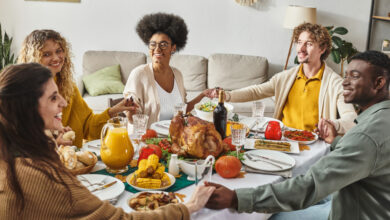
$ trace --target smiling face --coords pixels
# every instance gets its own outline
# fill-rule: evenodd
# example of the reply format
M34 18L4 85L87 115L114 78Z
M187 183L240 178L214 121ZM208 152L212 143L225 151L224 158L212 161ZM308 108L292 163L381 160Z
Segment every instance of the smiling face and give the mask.
M348 66L343 83L344 92L343 93L345 103L351 103L358 104L363 110L370 106L373 101L377 95L378 91L375 84L377 78L373 77L376 68L369 63L365 61L361 60L352 60L348 65Z
M172 45L172 42L168 35L161 33L155 33L151 38L149 42L149 54L152 59L152 62L155 63L169 64L170 58L172 53L176 51L176 45ZM155 49L150 49L150 44L155 45ZM166 47L167 48L163 49L160 47L163 47L166 46Z
M325 52L325 48L321 49L319 45L319 43L315 42L310 33L306 31L303 31L299 36L298 40L296 44L296 48L298 61L300 63L315 63L321 61L321 55Z
M44 125L45 129L62 130L62 110L67 104L64 98L59 94L57 86L51 77L43 86L43 95L39 99L39 113L44 121Z
M41 51L42 55L40 63L48 68L49 68L53 75L54 76L61 71L62 68L64 64L65 56L63 48L57 43L54 41L50 39L45 42L44 46Z

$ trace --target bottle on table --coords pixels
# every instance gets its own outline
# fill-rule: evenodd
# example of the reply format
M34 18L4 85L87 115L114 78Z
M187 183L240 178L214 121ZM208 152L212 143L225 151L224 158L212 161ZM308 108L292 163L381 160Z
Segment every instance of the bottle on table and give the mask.
M176 154L171 154L170 162L168 166L168 171L171 175L175 176L179 175L179 171L178 160L177 162L178 158L178 155Z
M214 125L216 129L220 134L223 140L226 136L226 132L227 118L227 110L224 105L224 92L225 91L221 90L219 92L219 99L218 104L215 109L214 108L213 115Z

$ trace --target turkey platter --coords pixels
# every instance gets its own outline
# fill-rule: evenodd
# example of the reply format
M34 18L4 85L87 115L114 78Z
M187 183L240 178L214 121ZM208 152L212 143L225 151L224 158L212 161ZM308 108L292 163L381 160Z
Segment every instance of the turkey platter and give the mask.
M215 157L219 156L224 149L224 145L220 135L215 128L213 123L208 122L201 119L197 117L191 115L187 116L183 116L182 114L178 114L172 119L169 130L172 142L172 152L181 156L197 158L204 159L209 155L213 155Z

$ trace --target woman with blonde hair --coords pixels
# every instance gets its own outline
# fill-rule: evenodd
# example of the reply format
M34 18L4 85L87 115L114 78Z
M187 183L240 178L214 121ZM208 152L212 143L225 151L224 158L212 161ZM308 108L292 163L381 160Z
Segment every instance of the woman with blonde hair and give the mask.
M0 202L0 219L112 219L190 219L190 214L202 208L215 188L213 187L200 186L196 188L191 198L187 203L173 204L161 207L153 211L125 213L123 209L112 206L108 201L101 201L79 182L76 177L67 170L61 162L59 156L55 150L55 142L44 133L45 129L58 129L62 128L61 113L68 103L60 94L51 71L38 63L29 63L7 66L0 74Z
M18 61L18 63L35 62L39 63L50 69L61 95L65 98L68 106L63 109L62 116L62 122L64 126L68 126L75 132L76 136L73 144L81 148L83 139L91 140L100 138L100 133L101 129L108 119L123 111L134 111L134 107L129 107L125 100L99 114L94 114L82 97L73 79L73 65L69 55L71 55L69 43L57 32L53 30L35 30L24 39ZM57 139L58 141L63 143L65 140Z

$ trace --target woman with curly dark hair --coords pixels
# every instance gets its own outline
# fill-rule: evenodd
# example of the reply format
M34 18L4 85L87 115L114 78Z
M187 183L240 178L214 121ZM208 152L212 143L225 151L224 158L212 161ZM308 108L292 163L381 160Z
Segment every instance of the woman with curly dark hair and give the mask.
M215 188L202 185L196 188L191 198L187 203L173 204L161 207L155 211L125 213L123 209L114 207L107 201L101 201L79 182L76 177L67 170L61 162L56 150L54 141L43 133L45 129L58 129L62 128L61 113L67 102L61 95L50 70L36 63L28 63L6 67L0 74L0 215L0 219L129 219L190 219L190 214L202 208Z
M174 111L173 106L178 103L186 103L187 105L187 111L191 111L196 103L200 101L206 95L206 90L204 91L191 101L187 103L182 74L179 70L169 65L172 54L182 49L186 45L188 31L185 22L181 17L170 14L160 13L156 13L144 16L139 22L136 28L137 33L149 49L149 53L152 63L139 66L132 71L124 89L124 95L126 99L132 97L142 113L149 116L148 125L157 121L171 119Z
M57 140L58 144L82 146L83 139L91 140L100 138L101 129L110 117L115 116L118 112L133 110L133 107L127 107L125 100L99 114L94 114L82 97L73 79L73 65L71 58L70 45L59 33L53 30L34 30L24 40L18 60L18 63L35 62L39 63L49 68L59 89L60 94L64 97L68 104L63 110L62 120L63 126L69 126L75 132L76 136L73 143L69 143L61 139L61 133Z

